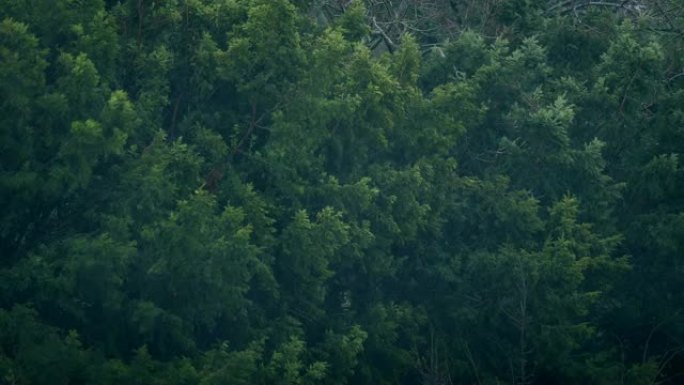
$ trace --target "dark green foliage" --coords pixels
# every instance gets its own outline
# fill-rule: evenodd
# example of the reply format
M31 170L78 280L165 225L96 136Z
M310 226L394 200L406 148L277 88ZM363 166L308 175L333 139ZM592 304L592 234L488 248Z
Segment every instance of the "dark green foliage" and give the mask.
M346 384L675 384L684 373L684 172L683 14L675 1L624 2L617 10L601 4L556 7L532 1L339 1L242 0L0 1L0 382L4 384L217 384L341 385Z

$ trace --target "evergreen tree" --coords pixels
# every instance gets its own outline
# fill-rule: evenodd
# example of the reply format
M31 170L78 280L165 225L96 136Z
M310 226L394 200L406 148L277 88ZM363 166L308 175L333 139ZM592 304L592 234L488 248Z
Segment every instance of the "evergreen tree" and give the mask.
M683 40L684 14L676 1L652 0L623 2L437 1L152 0L0 2L0 383L17 384L504 384L675 384L684 367L683 232Z

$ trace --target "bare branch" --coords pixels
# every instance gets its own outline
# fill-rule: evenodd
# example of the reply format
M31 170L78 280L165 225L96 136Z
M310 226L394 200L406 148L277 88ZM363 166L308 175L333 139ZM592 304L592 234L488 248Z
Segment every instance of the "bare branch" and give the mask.
M396 45L382 28L379 26L377 21L375 17L373 17L372 20L373 24L376 29L374 32L379 33L382 37L385 42L387 47L390 52L393 52Z

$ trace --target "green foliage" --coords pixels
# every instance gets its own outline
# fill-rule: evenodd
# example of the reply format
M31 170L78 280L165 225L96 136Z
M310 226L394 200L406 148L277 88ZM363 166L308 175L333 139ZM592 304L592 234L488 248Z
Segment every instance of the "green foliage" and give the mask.
M37 0L0 2L0 384L290 384L671 384L681 375L684 332L684 262L684 172L682 158L684 117L682 16L672 1L646 1L642 11L625 4L613 12L599 4L582 5L573 13L544 7L541 2L260 0L114 1Z

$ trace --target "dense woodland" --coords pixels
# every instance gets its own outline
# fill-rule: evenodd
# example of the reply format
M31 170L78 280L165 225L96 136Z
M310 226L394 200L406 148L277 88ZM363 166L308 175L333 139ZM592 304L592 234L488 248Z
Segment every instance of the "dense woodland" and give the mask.
M459 385L596 384L647 385L684 383L684 7L680 0L607 1L459 0L0 0L0 383L25 385L109 384L151 385Z

